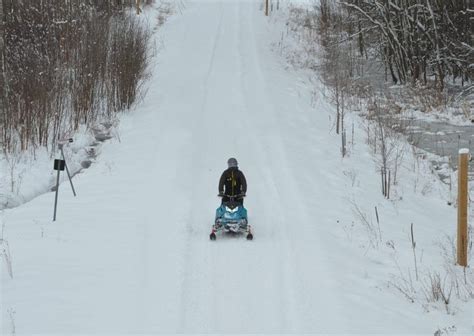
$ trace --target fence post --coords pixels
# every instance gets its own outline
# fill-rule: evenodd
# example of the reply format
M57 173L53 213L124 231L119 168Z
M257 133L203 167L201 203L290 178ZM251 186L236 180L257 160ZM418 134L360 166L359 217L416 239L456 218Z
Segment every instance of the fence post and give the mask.
M457 237L457 263L462 266L467 267L467 248L468 246L467 221L468 193L468 172L469 150L470 149L464 148L459 150L458 169L458 214Z
M136 15L140 15L140 14L142 11L140 7L140 4L141 0L136 0L136 5L135 3L136 9Z

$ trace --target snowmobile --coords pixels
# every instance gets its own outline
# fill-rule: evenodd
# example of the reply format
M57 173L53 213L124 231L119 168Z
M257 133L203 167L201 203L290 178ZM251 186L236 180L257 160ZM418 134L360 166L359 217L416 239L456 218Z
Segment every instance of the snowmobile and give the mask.
M226 197L230 200L225 202L216 210L215 224L212 227L210 238L212 240L216 240L216 233L221 231L238 234L243 233L247 233L246 240L252 240L253 236L250 225L248 223L247 210L236 200L246 196L242 194L233 196L220 194L219 197Z

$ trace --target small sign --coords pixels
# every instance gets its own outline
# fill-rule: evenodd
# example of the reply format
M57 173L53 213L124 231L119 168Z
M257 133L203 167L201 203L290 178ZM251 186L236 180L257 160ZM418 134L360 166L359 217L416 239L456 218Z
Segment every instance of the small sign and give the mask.
M60 139L57 141L59 145L64 145L68 143L73 143L73 138L69 138L65 139Z
M55 159L54 164L54 170L58 170L63 171L65 168L65 160Z

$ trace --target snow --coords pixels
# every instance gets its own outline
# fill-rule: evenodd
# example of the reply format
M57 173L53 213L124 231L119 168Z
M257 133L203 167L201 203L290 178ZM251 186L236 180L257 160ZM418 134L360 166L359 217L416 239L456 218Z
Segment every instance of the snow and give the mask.
M52 171L54 158L59 158L59 151L56 157L51 157L45 148L38 148L16 156L6 157L0 154L0 168L3 173L0 177L0 209L16 207L52 189L56 182L56 174ZM74 142L64 146L64 152L69 169L73 175L79 172L82 168L81 164L85 161L95 160L86 152L92 148L99 154L101 145L90 147L95 141L93 134L84 127L82 127L73 137ZM61 181L67 180L66 173L61 176Z
M280 39L283 27L264 17L259 3L248 1L190 1L154 34L159 47L147 95L135 112L122 116L117 137L103 144L96 163L73 179L79 196L73 197L66 179L61 185L57 222L51 222L55 193L46 193L17 208L2 211L2 249L12 257L2 260L0 330L6 334L49 334L260 333L358 333L423 334L472 332L472 299L452 296L448 314L443 304L424 300L424 287L435 272L442 274L445 260L441 247L456 231L456 209L446 204L447 190L430 172L428 162L407 155L391 200L384 199L380 191L380 178L358 117L348 114L346 122L357 126L347 159L340 159L340 140L332 129L334 109L304 71L294 71L269 46ZM214 243L208 240L217 202L217 182L228 158L236 156L249 184L245 202L254 231L254 242L240 237L218 237ZM420 280L416 282L410 228L413 222ZM5 270L10 259L14 277ZM373 208L377 207L380 222L377 226ZM468 268L465 275L472 284L472 270ZM463 270L453 265L451 276Z
M459 150L459 154L469 154L469 149L467 148L462 148Z

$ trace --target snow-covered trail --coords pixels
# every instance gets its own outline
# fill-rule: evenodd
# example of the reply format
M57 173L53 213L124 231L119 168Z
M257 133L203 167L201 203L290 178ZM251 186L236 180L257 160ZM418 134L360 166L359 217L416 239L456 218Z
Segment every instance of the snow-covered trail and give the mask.
M330 138L327 106L322 99L316 112L310 106L309 92L301 87L296 75L286 72L268 46L269 28L257 4L252 1L190 1L183 13L172 18L162 29L163 47L159 52L148 95L138 111L123 118L120 143L106 145L99 164L75 179L79 196L76 200L69 195L66 185L62 186L58 221L50 224L48 220L54 194L48 194L6 214L8 236L17 267L13 281L2 273L2 331L10 331L10 317L5 310L10 307L15 309L16 333L192 333L254 333L395 332L420 332L420 317L390 309L391 301L403 301L382 291L371 293L370 284L357 274L358 257L350 255L331 233L331 227L347 202L339 186L345 183L339 171L338 139ZM216 196L218 180L229 156L236 156L248 180L248 196L245 202L254 231L254 241L231 237L218 237L216 242L209 241L208 235L219 200Z
M254 27L254 22L260 14L257 4L248 2L203 3L186 12L191 27L200 27L198 32L184 36L173 36L174 41L194 41L184 48L191 48L172 60L183 65L183 73L200 72L198 76L188 80L185 88L179 92L187 92L195 89L200 93L192 104L194 108L185 112L192 132L189 147L180 152L186 159L179 175L189 177L185 184L190 194L182 197L189 200L189 214L185 224L185 246L179 331L218 332L285 332L301 330L310 321L301 321L315 298L325 301L327 305L317 305L309 319L316 323L318 319L324 320L337 315L338 300L329 282L323 281L309 292L298 278L306 273L314 276L310 283L325 274L332 278L325 268L324 252L316 237L310 252L296 247L304 230L292 231L296 224L314 225L298 202L308 196L299 192L296 177L300 172L293 168L305 162L295 162L285 154L292 151L281 139L288 120L278 118L274 93L268 90L266 83L278 81L273 68L262 69L265 55L271 57L270 53L260 55L268 46L260 48L261 40L254 36L262 27ZM228 156L237 156L248 179L249 195L246 203L249 210L251 223L255 225L256 245L239 239L219 238L215 244L205 240L209 232L209 221L218 201L215 197L217 180ZM300 273L298 265L304 252L311 253L311 262L319 266L307 272ZM290 113L298 104L297 99L287 102L285 97L285 106L278 107L282 113ZM208 36L206 43L199 36ZM209 18L206 23L201 22L203 17ZM285 87L282 94L288 94ZM187 57L193 55L192 61Z

